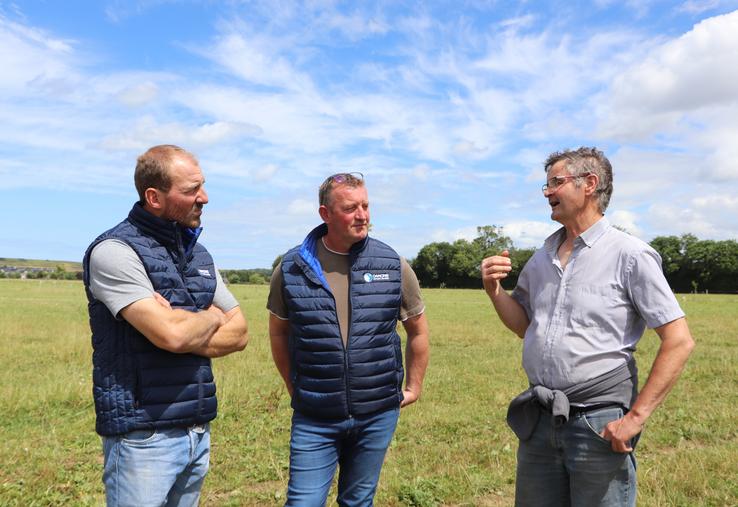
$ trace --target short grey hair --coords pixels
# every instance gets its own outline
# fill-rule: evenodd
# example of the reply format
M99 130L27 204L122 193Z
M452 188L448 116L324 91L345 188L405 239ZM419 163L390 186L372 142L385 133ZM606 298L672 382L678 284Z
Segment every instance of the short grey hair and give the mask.
M339 185L345 185L354 188L364 186L363 174L358 172L354 172L350 173L339 173L329 176L321 185L319 189L319 205L324 206L329 206L332 202L332 190Z
M580 147L579 149L573 150L566 150L550 154L546 160L544 166L546 173L557 163L563 161L565 162L565 167L569 174L573 176L583 176L590 173L598 176L598 185L596 189L599 210L603 215L609 204L613 189L612 167L609 161L603 152L594 147ZM575 181L575 186L581 186L581 181Z

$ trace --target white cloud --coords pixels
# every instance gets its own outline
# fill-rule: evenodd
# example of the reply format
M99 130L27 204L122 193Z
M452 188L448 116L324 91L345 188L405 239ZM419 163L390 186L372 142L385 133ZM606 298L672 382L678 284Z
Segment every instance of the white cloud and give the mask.
M289 203L286 209L288 214L295 215L304 215L313 214L317 215L317 206L315 202L309 200L303 199L295 199Z
M3 70L0 74L0 89L6 94L29 93L29 87L42 91L52 89L58 90L68 87L62 84L76 81L76 74L73 70L72 54L74 41L57 38L40 29L19 24L8 20L0 14L0 59L3 63Z
M720 0L687 0L680 5L677 9L679 11L685 12L693 14L698 14L714 8L720 5Z
M514 221L503 224L503 233L512 239L515 246L521 248L534 248L542 246L544 240L551 234L560 228L560 224L553 222L527 221Z
M455 229L438 229L431 231L430 237L432 241L428 242L453 242L460 239L464 239L468 241L471 241L477 237L477 230L476 226L471 226Z
M423 181L427 181L430 173L430 169L426 164L421 164L414 167L412 173L414 177L418 179Z
M680 235L684 233L691 233L702 239L733 239L738 238L738 223L735 219L738 214L738 198L734 194L716 193L709 195L700 196L678 204L666 203L656 204L650 207L647 216L652 225L654 230L659 231L658 235Z
M225 28L224 32L216 40L212 46L201 49L192 50L204 57L215 61L233 74L250 83L301 92L312 92L314 87L310 76L296 69L288 58L279 54L280 49L289 42L289 39L264 36L247 29L244 24L237 24ZM241 31L249 32L243 35Z
M124 89L119 92L118 95L119 100L124 104L130 107L138 107L151 102L159 95L159 88L154 82L149 81L143 83L131 86Z
M469 214L455 209L443 208L439 208L432 211L436 214L440 216L459 220L464 221L470 221L473 217Z
M639 217L636 213L628 210L616 210L608 214L609 220L612 225L621 227L631 234L637 237L642 237L642 231L638 224Z
M255 136L260 133L260 129L250 124L233 122L220 122L208 123L194 126L178 122L159 123L152 115L146 115L137 120L134 125L126 126L125 130L105 137L99 144L100 148L110 151L141 151L152 145L161 144L176 144L184 146L190 146L195 149L241 138Z
M279 168L276 164L266 164L255 171L254 175L254 179L259 182L264 182L269 180L278 172Z
M711 109L733 107L738 99L738 65L734 65L738 58L738 11L703 20L684 35L655 47L642 61L623 70L616 78L603 105L598 112L600 119L600 136L614 138L622 142L653 140L655 135L677 145L706 130L712 131L711 124L704 122L701 116L707 112L714 119ZM726 111L724 117L727 124L730 113Z

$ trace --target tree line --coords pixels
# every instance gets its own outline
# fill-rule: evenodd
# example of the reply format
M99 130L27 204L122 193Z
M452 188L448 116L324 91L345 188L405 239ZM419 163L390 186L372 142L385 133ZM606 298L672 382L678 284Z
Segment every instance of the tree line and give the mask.
M505 289L512 289L516 284L520 271L536 250L531 248L516 248L509 237L505 236L502 227L489 225L477 227L477 237L472 240L459 239L453 242L434 242L422 247L415 258L410 261L422 287L482 288L480 269L481 261L486 257L499 254L503 250L509 250L512 263L512 271L502 283ZM734 240L699 240L695 235L685 234L681 236L658 236L649 243L661 256L664 274L674 292L703 292L738 293L738 243Z
M459 239L453 242L433 242L422 247L415 258L409 260L423 288L482 288L480 265L484 258L508 249L512 264L512 270L502 284L505 289L512 289L516 284L520 271L535 252L534 248L516 248L509 237L504 235L503 228L493 225L477 226L477 237L472 240ZM681 293L695 292L738 293L738 242L734 240L701 240L690 233L679 236L658 236L649 243L661 256L663 271L672 290ZM82 278L82 272L77 270L69 271L57 264L56 269L0 266L0 278L61 279L73 280ZM220 270L222 277L230 284L267 284L272 272L281 259L281 255L274 260L271 269L262 268L256 269Z

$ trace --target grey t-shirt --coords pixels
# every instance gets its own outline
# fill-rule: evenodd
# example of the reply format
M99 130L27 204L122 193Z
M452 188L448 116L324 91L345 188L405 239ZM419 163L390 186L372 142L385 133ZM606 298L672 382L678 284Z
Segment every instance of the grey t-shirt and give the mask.
M344 343L347 341L349 314L348 287L349 267L349 255L336 252L328 249L322 241L317 241L317 256L323 270L324 275L335 297L339 325ZM425 309L416 275L405 259L401 257L401 294L402 300L399 319L403 321L423 313ZM280 263L274 270L271 280L267 308L271 313L282 320L287 320L287 309L282 290L283 278Z
M114 239L107 239L95 246L91 253L89 266L90 272L90 289L94 297L104 303L111 312L117 319L120 311L127 306L139 300L153 297L154 289L141 260L132 248L124 242ZM216 266L215 273L217 283L213 301L213 305L226 312L238 306L238 302L225 285Z

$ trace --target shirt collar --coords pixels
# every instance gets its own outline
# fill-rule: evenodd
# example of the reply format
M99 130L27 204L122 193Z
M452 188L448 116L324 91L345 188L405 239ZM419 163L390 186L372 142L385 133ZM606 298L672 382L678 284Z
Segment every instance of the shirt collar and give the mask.
M581 234L578 238L587 246L591 248L594 244L606 231L610 225L606 217L604 216L600 219ZM544 242L544 249L554 258L558 248L565 238L566 232L565 228L561 227L555 232L546 238Z
M544 242L544 248L551 258L555 258L556 254L556 251L563 241L565 237L566 231L564 227L561 227L555 232L548 236Z
M586 245L591 248L594 244L606 231L610 225L608 220L603 215L602 218L595 223L591 226L579 236L584 243Z

